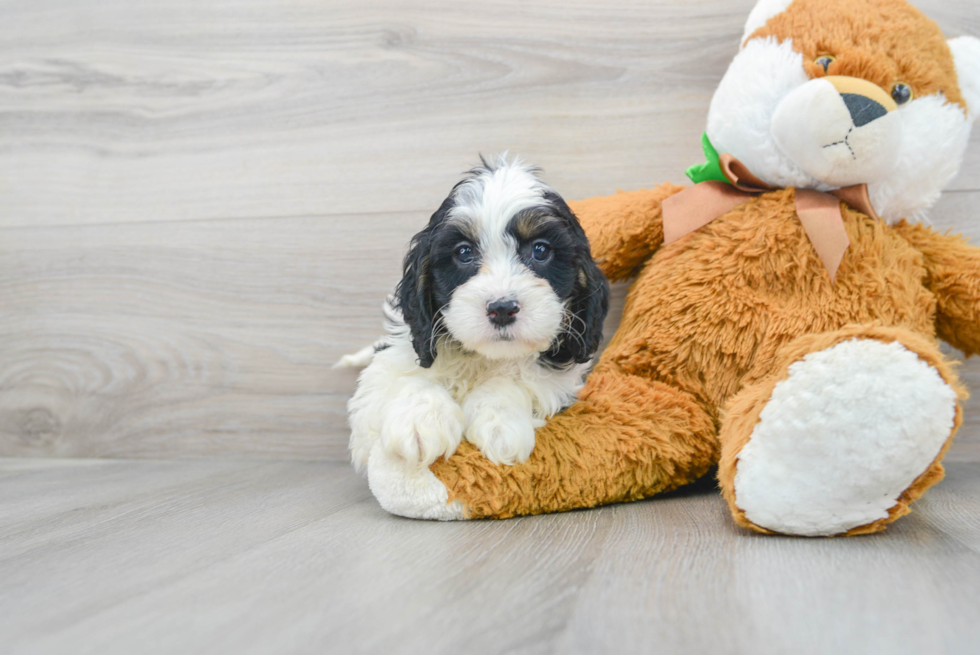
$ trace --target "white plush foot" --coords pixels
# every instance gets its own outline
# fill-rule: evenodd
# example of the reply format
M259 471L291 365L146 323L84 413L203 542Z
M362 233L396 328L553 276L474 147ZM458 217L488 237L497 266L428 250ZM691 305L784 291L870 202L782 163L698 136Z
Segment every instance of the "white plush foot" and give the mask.
M381 428L381 444L388 455L403 460L407 465L425 469L440 457L449 457L455 452L462 438L463 416L461 408L443 388L432 385L416 388L406 385L408 390L398 394L385 409L385 416Z
M781 533L814 536L838 534L886 517L902 493L930 466L953 430L957 395L933 367L895 341L889 344L869 339L853 339L809 355L789 367L789 377L776 386L749 441L739 454L734 485L736 504L754 524Z
M466 426L465 439L476 446L487 459L496 464L512 465L526 461L532 453L535 443L534 429L543 425L543 421L534 419L530 399L527 394L508 381L500 380L491 380L475 390L464 400L463 405Z
M369 487L381 506L390 513L411 518L437 520L454 520L466 518L464 506L459 501L448 502L448 491L429 469L408 464L405 460L388 454L381 443L376 443L370 454L367 467Z

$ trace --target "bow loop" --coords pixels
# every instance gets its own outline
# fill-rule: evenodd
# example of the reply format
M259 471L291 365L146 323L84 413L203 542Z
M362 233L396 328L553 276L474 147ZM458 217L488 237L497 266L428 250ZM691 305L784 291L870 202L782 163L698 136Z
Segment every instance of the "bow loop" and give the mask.
M733 156L727 153L719 155L719 164L722 171L728 181L736 188L747 193L757 194L767 191L773 190L773 187L767 184L752 174L744 164Z

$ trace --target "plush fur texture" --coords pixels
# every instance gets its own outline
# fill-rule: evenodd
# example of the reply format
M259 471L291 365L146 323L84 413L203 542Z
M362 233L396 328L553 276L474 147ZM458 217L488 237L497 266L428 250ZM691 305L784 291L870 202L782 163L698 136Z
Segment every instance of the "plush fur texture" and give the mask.
M842 9L840 3L815 0L795 0L791 3L763 1L756 8L767 21L749 20L747 39L716 91L709 112L707 134L719 152L735 153L755 175L772 185L828 190L867 182L876 213L891 223L906 218L921 221L959 169L977 110L967 105L965 97L980 95L980 40L964 36L947 43L937 26L909 4L892 0L867 0ZM842 98L824 78L851 78L879 88L886 99L898 83L909 85L913 98L863 126L851 116ZM823 57L833 58L825 69L818 61Z
M760 414L768 405L776 387L788 379L792 367L803 362L812 353L823 355L841 344L857 340L874 340L882 344L895 345L914 354L925 367L925 377L935 383L928 370L936 372L943 382L933 387L940 398L936 415L928 418L944 424L948 416L944 404L951 390L962 400L967 396L958 382L950 364L943 356L933 340L905 329L855 325L827 333L806 335L788 344L777 355L773 374L746 387L729 403L721 432L722 454L718 472L718 480L735 520L739 525L762 533L772 533L780 529L797 534L866 534L883 530L889 523L911 511L909 505L944 476L941 460L962 420L962 408L956 403L949 434L930 463L920 469L921 473L895 499L894 488L858 473L846 481L852 485L863 485L849 498L860 502L839 503L834 516L823 523L812 521L814 514L827 506L837 489L828 489L819 506L798 509L809 511L811 520L804 531L798 524L795 530L786 530L795 515L788 511L766 527L749 519L737 496L736 485L740 456L760 425ZM889 497L894 499L885 516L847 527L841 515L854 515L866 510L869 491L877 492L878 498ZM881 416L882 411L902 416L925 409L920 404L904 407L894 402L890 407L868 407L868 412L876 412L881 419L870 424L871 431L852 431L851 439L875 435L880 424L890 420L891 416ZM929 438L911 439L911 434L891 431L877 434L891 441L904 438L907 444L928 451L929 442ZM886 462L892 453L885 451L884 456L870 461L866 468L886 472L886 467L876 466ZM827 445L811 438L809 446L819 451ZM833 458L827 458L823 472L832 475ZM827 419L816 414L807 414L808 419ZM777 493L767 499L774 503L780 500ZM901 362L889 361L881 364L892 366ZM770 472L773 477L780 475L778 468ZM849 500L844 494L839 494L837 500ZM860 444L855 448L867 448L868 444ZM883 398L876 398L871 402L880 403Z
M777 147L772 128L773 117L784 99L809 81L804 68L802 55L794 49L791 42L777 42L772 39L753 39L737 54L715 92L709 110L706 133L719 152L739 153L739 159L759 178L773 186L792 186L828 190L830 185L822 185L804 171Z
M452 458L436 462L430 469L469 517L501 517L571 509L645 497L690 483L717 464L719 483L737 524L762 532L823 535L875 532L909 511L909 504L942 477L941 459L961 419L959 382L935 343L937 335L969 354L980 352L980 249L900 218L918 218L956 171L976 110L966 104L978 86L969 43L949 49L937 26L903 0L796 0L789 4L766 0L752 14L749 37L718 89L709 117L708 134L720 152L730 152L763 179L781 188L759 195L676 242L664 247L661 202L682 188L671 185L571 203L591 241L593 253L606 275L615 280L634 278L620 325L576 403L538 431L536 448L525 464L497 467L464 443ZM883 222L840 204L850 245L832 282L795 214L795 187L833 189L777 145L771 123L778 107L790 93L831 74L871 83L890 95L897 82L909 83L915 95L889 112L901 115L901 141L891 173L870 188ZM793 470L811 452L816 469L808 481L779 476L783 467ZM846 402L828 402L839 391L812 388L831 384L847 394ZM836 117L864 125L865 116L848 111ZM922 151L922 141L929 139L944 163ZM753 463L738 483L742 453ZM779 505L784 495L810 507ZM865 421L861 407L883 420ZM855 357L875 372L855 368ZM816 60L833 54L826 68Z
M386 306L390 336L380 343L340 360L342 365L369 363L349 404L352 460L363 471L375 457L389 457L399 464L375 464L380 476L392 478L386 471L425 470L436 458L452 456L464 437L490 461L505 465L526 461L535 445L534 431L551 416L572 403L601 339L601 328L608 306L608 284L593 262L585 234L563 199L538 179L532 167L502 157L473 170L451 193L424 230L413 238L393 305ZM384 486L409 492L432 487L424 480ZM419 502L426 504L430 496L426 490ZM415 505L392 501L390 506Z
M794 0L760 0L753 8L748 17L743 32L742 43L744 44L754 32L763 27L770 19L786 10Z
M738 465L732 489L738 508L751 525L766 525L771 530L789 534L821 536L836 534L886 518L903 493L934 461L953 430L957 394L931 366L897 342L886 343L873 339L851 339L809 354L789 365L787 378L777 383L763 404L758 421L738 456Z
M957 72L957 80L971 120L976 121L980 115L980 39L969 36L963 36L949 40L948 45L952 54Z
M464 505L458 501L449 502L447 488L427 469L419 467L401 458L389 456L383 444L375 442L372 447L374 452L369 453L367 468L369 487L381 506L390 513L406 517L435 520L458 520L466 517Z

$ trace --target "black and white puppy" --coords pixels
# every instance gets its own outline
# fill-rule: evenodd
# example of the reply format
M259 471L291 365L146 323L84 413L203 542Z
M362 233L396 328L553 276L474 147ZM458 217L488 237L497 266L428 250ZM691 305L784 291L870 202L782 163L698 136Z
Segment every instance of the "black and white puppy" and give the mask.
M537 177L535 168L502 155L471 171L452 191L424 229L413 238L403 266L404 275L386 309L389 335L373 346L341 361L341 365L367 364L349 406L352 460L359 470L365 467L371 452L378 444L389 454L416 466L427 466L441 456L450 457L464 437L494 463L511 464L526 461L535 446L534 430L573 401L602 338L602 325L608 309L609 284L592 259L587 237L565 201Z

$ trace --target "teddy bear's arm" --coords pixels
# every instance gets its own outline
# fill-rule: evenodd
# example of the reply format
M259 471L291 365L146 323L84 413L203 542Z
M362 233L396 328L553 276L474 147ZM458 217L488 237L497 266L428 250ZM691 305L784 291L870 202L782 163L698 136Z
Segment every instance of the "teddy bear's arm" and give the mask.
M592 254L601 269L611 281L626 280L636 274L636 269L663 244L663 232L661 204L664 199L685 188L666 183L652 189L641 190L569 202L570 207L579 219L590 242Z
M969 355L980 353L980 249L969 244L960 235L943 235L927 227L902 221L894 227L906 239L923 254L928 274L928 286L937 298L937 311L936 324L939 337Z

